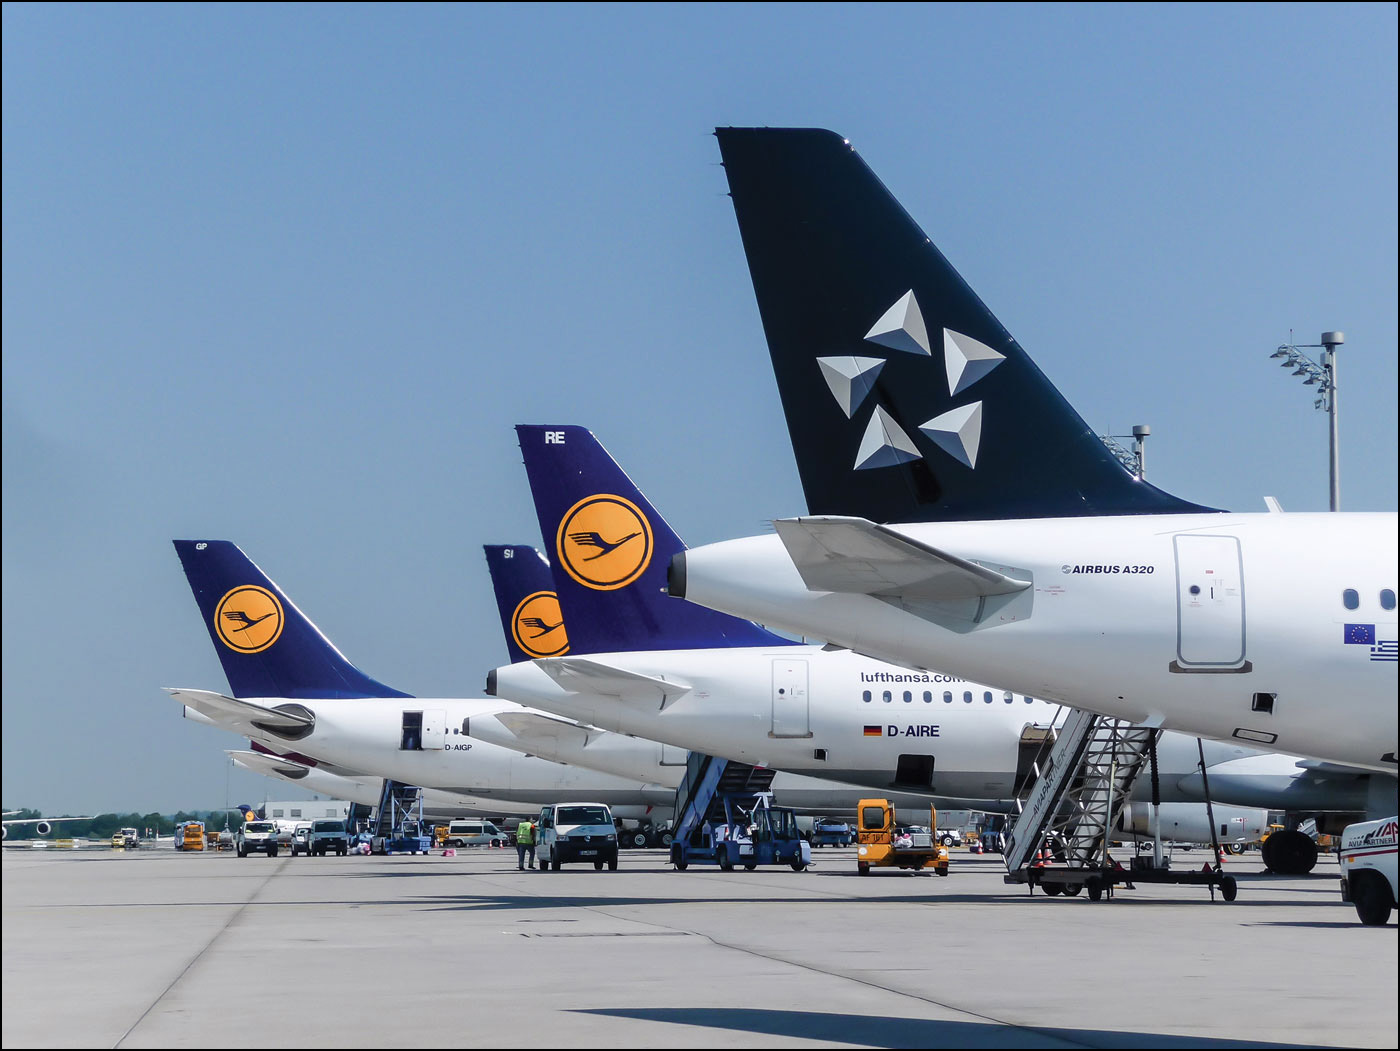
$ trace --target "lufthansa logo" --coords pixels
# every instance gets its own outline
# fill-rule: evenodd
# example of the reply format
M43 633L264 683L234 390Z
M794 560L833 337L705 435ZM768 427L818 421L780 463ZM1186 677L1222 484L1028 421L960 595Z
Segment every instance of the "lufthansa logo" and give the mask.
M215 629L221 641L236 652L250 654L261 652L274 644L282 632L284 624L284 609L276 596L266 589L253 585L243 585L230 590L217 604L214 614Z
M527 596L516 606L511 621L511 629L514 640L521 650L534 659L560 656L568 652L569 646L558 599L556 593L551 591L539 591Z
M599 494L578 501L561 519L556 539L556 548L561 563L572 578L587 587L597 590L615 590L626 586L640 577L650 563L654 550L652 529L645 516L635 504L619 496Z

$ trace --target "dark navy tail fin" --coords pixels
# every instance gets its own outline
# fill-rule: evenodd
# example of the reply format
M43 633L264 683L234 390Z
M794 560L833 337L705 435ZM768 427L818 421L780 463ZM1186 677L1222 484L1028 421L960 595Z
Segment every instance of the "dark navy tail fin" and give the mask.
M517 663L533 659L562 656L570 652L570 644L549 564L534 547L511 545L483 545L511 661Z
M748 621L668 598L665 591L668 566L672 556L685 550L685 545L589 431L582 427L520 425L517 431L541 528L575 653L641 650L785 645L789 642Z
M381 684L355 668L256 565L232 542L175 540L175 546L211 638L235 697L337 698L410 696Z
M824 129L720 128L717 135L809 510L813 514L857 515L879 522L988 519L1208 511L1163 492L1129 474L1053 386L845 140Z

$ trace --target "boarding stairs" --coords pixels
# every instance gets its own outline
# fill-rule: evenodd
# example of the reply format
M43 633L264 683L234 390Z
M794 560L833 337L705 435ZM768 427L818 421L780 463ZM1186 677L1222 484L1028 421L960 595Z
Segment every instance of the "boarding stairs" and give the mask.
M1030 883L1033 867L1047 848L1069 870L1097 870L1111 867L1106 844L1117 825L1125 802L1155 746L1160 731L1079 710L1072 710L1059 730L1043 763L1036 763L1036 777L1007 838L1005 860L1010 880Z
M372 841L371 848L373 853L425 853L431 848L431 838L423 834L422 791L420 787L385 779L378 806L370 822Z
M776 772L770 769L743 764L692 751L687 760L686 773L676 792L674 838L676 842L689 842L689 838L706 826L726 818L725 799L737 795L759 796L769 792Z

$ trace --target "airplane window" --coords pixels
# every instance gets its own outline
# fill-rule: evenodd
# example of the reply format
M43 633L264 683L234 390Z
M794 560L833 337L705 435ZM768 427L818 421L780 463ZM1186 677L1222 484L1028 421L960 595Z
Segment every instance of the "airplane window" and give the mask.
M972 703L973 696L971 691L965 691L963 699L965 703Z
M1025 696L1023 699L1025 703L1029 704L1034 703L1034 698L1030 696Z
M1396 609L1396 595L1394 591L1390 589L1383 589L1380 593L1380 603L1383 609L1388 611Z
M905 703L909 703L913 701L912 692L907 690L903 692L903 699Z
M863 701L866 703L870 703L872 700L872 695L871 691L863 691Z
M1014 698L1012 693L1008 691L1004 693L1004 702L1009 704L1013 703Z
M886 703L890 703L892 700L892 692L887 690L888 691L883 691L883 701Z
M1343 603L1346 609L1351 610L1356 610L1359 605L1359 595L1357 591L1349 588L1344 590L1343 595Z
M990 705L993 701L993 696L991 691L984 691L984 702Z
M931 703L933 699L933 694L929 691L924 691L923 695L923 699L925 703Z
M953 700L953 695L951 691L945 691L943 695L943 699L945 703L951 703Z

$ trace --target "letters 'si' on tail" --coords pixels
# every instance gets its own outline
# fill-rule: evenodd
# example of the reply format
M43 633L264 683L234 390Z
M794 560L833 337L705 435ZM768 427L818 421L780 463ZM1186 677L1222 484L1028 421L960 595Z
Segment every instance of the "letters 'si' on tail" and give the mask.
M847 142L835 133L818 129L722 128L716 132L809 510L814 514L858 515L880 523L1210 511L1171 496L1127 473Z
M589 431L582 427L521 425L516 428L555 582L575 654L643 650L786 645L790 642L748 621L669 598L665 590L670 558L686 549L678 536Z
M511 662L516 663L538 658L558 657L570 653L570 644L549 564L536 548L520 545L483 545Z
M322 633L236 545L227 541L175 540L174 545L235 698L302 698L409 697L372 679L350 664Z

